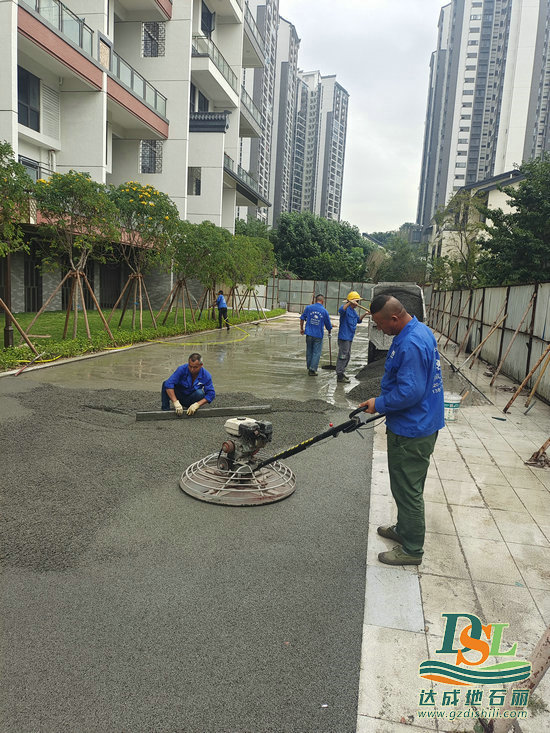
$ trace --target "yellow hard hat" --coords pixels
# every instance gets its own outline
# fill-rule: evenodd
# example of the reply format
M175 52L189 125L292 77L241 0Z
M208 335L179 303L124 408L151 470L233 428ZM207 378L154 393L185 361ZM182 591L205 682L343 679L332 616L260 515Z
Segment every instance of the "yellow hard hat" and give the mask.
M347 296L347 300L360 300L361 298L360 294L358 292L354 291L350 291L348 295Z

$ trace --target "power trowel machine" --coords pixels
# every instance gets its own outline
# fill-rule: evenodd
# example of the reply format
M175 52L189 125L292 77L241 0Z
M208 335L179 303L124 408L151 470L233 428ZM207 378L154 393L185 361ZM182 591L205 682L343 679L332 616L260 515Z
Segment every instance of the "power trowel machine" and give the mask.
M214 453L189 466L180 478L180 487L188 494L203 501L238 506L247 506L274 502L289 496L295 490L296 478L291 469L280 461L296 454L325 439L337 436L341 433L351 433L384 416L378 414L368 415L362 407L350 412L348 420L329 429L273 456L263 459L258 456L259 451L271 442L273 429L271 422L245 417L233 417L227 420L224 425L227 435L218 453Z

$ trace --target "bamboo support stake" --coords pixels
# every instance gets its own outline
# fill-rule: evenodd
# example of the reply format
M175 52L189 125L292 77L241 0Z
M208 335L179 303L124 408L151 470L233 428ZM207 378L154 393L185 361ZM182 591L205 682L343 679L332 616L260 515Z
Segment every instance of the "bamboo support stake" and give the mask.
M87 336L90 341L91 339L91 335L86 307L82 282L82 277L78 277L78 282L80 293L84 318Z
M16 327L20 334L23 339L35 355L39 355L36 349L30 341L27 335L23 330L3 300L0 297L0 306L8 315L12 322Z
M467 362L474 356L478 354L483 346L490 337L497 329L506 318L506 313L500 320L492 326L489 332L485 338L481 341L469 355L463 363L459 367L455 367L454 370L456 372L460 372Z
M187 299L191 313L192 319L194 324L196 324L195 316L193 307L190 294L185 279L183 279L183 287L185 292L187 296Z
M488 339L498 328L504 321L507 316L506 312L497 324L496 318L497 320L504 307L504 303L503 306L499 311L495 320L490 328L489 332L486 337L481 343L474 351L477 351L476 355L473 360L469 367L471 369L475 363L481 351L481 348Z
M123 297L125 292L129 285L130 281L129 279L128 279L125 284L108 317L107 318L107 322L110 323L112 317L116 309Z
M504 408L502 412L506 413L515 400L522 390L525 385L546 357L550 352L550 343L534 366L527 375L510 400Z
M93 302L108 334L112 341L116 343L112 333L108 324L105 318L99 303L91 286L85 274L84 273L83 277Z
M542 367L541 371L531 391L528 398L525 403L525 407L528 407L538 387L547 368L550 363L550 354L546 360Z
M68 302L63 334L63 339L65 339L67 334L68 326L70 315L73 305L73 297L75 285L74 274L73 279L71 284L70 295Z
M499 373L504 362L510 351L514 341L527 315L533 304L535 297L535 292L533 295L524 313L520 322L513 335L505 353L500 362L490 383L492 387Z
M38 318L45 310L49 304L62 287L65 282L71 275L71 271L69 271L63 278L59 284L56 287L50 296L38 312L33 318L27 328L27 332L26 333L30 335L30 330Z
M463 347L467 341L469 335L476 321L476 317L483 303L483 299L481 299L479 303L473 316L472 321L468 328L464 337L456 353L457 358L458 357Z
M470 293L459 314L457 317L457 320L454 327L450 333L443 347L446 348L452 336L457 329L460 322L460 319L462 316L466 307L470 301L471 297L471 293Z

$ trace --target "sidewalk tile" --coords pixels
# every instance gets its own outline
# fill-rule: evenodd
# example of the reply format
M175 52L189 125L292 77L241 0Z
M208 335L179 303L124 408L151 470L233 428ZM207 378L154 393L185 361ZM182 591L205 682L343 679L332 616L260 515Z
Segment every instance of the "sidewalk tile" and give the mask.
M530 655L534 646L547 626L528 588L476 581L475 588L483 613L482 620L486 623L497 622L509 624L509 628L504 630L501 647L502 651L508 651L514 642L518 641L518 656L525 658Z
M443 633L444 619L440 616L443 612L459 608L474 609L476 601L471 581L464 579L450 578L420 573L420 587L426 628L428 633L439 635Z
M506 542L518 542L524 544L546 546L550 546L549 540L543 533L535 521L528 513L524 512L506 511L498 509L493 509L493 517L503 537Z
M550 492L546 491L540 491L529 489L518 489L515 491L527 509L537 521L542 520L545 524L550 523Z
M494 450L489 444L488 450L496 465L504 469L508 467L519 468L524 467L524 460L518 454L511 450L501 451Z
M471 476L465 463L461 460L457 460L453 461L437 461L436 463L438 475L442 481L449 479L463 481L468 481L471 477Z
M447 505L442 503L438 503L429 501L425 501L425 516L426 526L430 532L455 535L456 533L451 514Z
M367 552L367 567L371 566L388 569L389 566L382 564L378 559L378 553L390 550L396 545L395 541L382 538L377 532L377 527L380 524L386 524L391 523L391 520L387 520L377 524L369 524ZM409 574L418 575L418 566L410 566L397 566L401 570Z
M439 534L427 532L425 541L423 561L419 568L421 573L426 573L454 578L469 578L469 574L458 540L456 536Z
M388 567L380 564L376 566L367 566L366 580L365 623L371 625L417 632L424 632L424 624L418 576L407 572L401 567Z
M545 487L531 471L527 466L523 469L509 468L505 468L505 474L508 481L515 489L519 488L543 490Z
M479 580L513 585L518 582L523 585L524 581L504 541L493 541L468 537L461 537L461 542L472 577L474 581Z
M369 516L369 521L377 526L380 525L391 524L395 522L397 512L395 504L391 495L373 494L371 496Z
M478 465L476 466L470 466L471 471L478 485L508 485L507 475L501 471L499 467L493 466Z
M510 486L502 486L484 485L480 487L481 493L488 507L492 509L500 509L521 512L525 511L525 508L515 492Z
M485 450L481 449L461 448L460 453L467 464L471 469L477 465L489 466L494 467L494 462L490 454Z
M550 591L550 547L540 547L529 545L510 543L508 545L509 550L517 564L529 588L536 588Z
M435 730L435 723L432 722L431 727L426 727L414 724L407 723L400 723L359 715L356 733L402 733L418 731Z
M424 497L426 501L432 501L440 503L445 503L446 499L443 491L442 484L439 478L427 478L425 483L424 490Z
M454 481L450 479L445 479L442 483L447 502L452 505L475 506L485 507L485 503L483 498L473 479L465 482L458 481Z
M493 519L489 510L481 507L473 507L453 506L451 510L456 532L460 538L465 537L475 537L485 539L502 540L501 535Z
M536 604L539 610L543 617L544 621L547 626L550 626L550 594L548 590L544 590L536 588L531 588L531 593Z
M415 720L422 681L418 674L418 666L428 655L425 634L386 628L364 624L363 629L363 639L361 661L361 684L359 692L358 714L370 717L383 719L392 723L400 723L403 718L407 720L411 716Z

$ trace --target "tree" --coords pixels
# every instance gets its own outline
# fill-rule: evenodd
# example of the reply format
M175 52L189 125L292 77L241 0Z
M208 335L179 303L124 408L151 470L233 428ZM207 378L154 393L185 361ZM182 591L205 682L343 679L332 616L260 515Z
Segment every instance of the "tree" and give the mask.
M104 263L112 249L112 243L119 239L120 231L117 225L118 212L104 185L93 180L89 174L72 170L64 174L54 173L49 180L39 179L35 185L35 196L42 221L38 227L43 247L43 266L68 267L68 272L32 321L28 330L45 309L56 293L67 279L72 280L64 332L66 337L70 312L74 309L73 338L77 335L78 313L78 301L80 297L88 338L91 338L84 295L85 284L108 332L113 337L84 271L88 260Z
M4 256L25 246L24 237L21 225L26 213L28 214L29 197L32 191L33 183L23 166L15 160L13 149L9 143L3 140L0 144L0 256Z
M6 258L4 293L7 303L0 299L0 306L5 312L4 347L13 346L13 330L11 324L13 322L21 335L33 352L37 353L11 312L11 278L10 255L19 249L26 248L23 231L21 225L29 206L29 196L32 190L33 184L24 167L15 160L13 149L7 141L1 141L0 146L0 256Z
M212 317L215 316L214 306L215 302L216 285L229 282L234 265L232 260L231 245L233 237L229 231L208 221L204 221L188 231L186 246L188 261L188 276L198 279L205 288L200 309L212 307Z
M131 274L118 300L113 309L112 314L127 290L119 326L122 322L131 292L133 292L132 303L132 328L135 328L136 303L139 303L139 316L140 328L143 328L143 293L145 295L153 323L156 328L156 322L151 306L143 275L154 267L160 268L169 266L170 262L169 246L175 234L179 217L177 207L169 197L152 186L130 181L110 189L109 197L118 210L118 219L122 235L115 248L127 265Z
M515 186L501 188L509 197L508 203L513 209L507 214L500 209L486 209L486 237L482 242L482 256L481 267L486 284L516 284L550 280L550 156L547 152L542 158L522 164L518 169L525 177Z
M481 233L484 229L483 217L486 210L486 194L463 188L453 195L446 206L436 212L434 218L437 228L437 236L442 243L446 258L446 263L453 288L473 288L479 281L479 269L480 239Z
M416 247L410 244L399 236L395 235L392 239L388 241L386 248L390 257L380 264L377 275L379 281L398 282L412 282L423 283L425 279L426 269L426 259L424 254Z
M270 229L266 223L250 215L249 215L246 221L242 219L235 219L235 235L244 235L254 237L258 237L266 239L269 239Z

